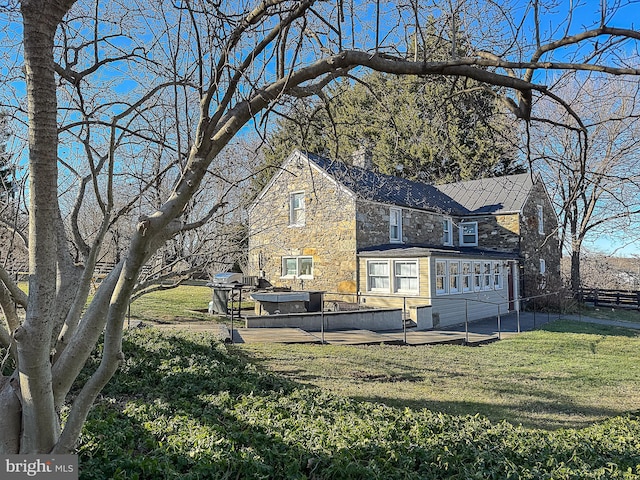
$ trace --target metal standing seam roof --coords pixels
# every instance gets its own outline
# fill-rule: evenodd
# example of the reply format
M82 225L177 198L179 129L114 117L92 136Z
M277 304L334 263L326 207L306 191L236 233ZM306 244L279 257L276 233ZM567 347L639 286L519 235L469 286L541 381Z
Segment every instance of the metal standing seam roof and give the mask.
M375 172L309 153L301 153L326 172L333 178L363 199L400 206L457 215L492 214L520 211L533 185L532 177L528 173L439 185L431 185Z
M533 180L530 173L519 174L500 177L486 178L440 185L436 187L444 194L464 207L468 214L496 214L521 211L529 193L533 186Z

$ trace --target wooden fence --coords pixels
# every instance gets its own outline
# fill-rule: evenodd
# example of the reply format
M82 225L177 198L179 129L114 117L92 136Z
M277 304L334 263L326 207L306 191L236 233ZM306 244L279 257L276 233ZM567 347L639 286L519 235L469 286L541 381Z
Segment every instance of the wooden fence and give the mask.
M594 304L594 306L613 306L621 308L629 308L640 309L640 291L630 291L611 289L581 288L579 293L581 302L589 302Z

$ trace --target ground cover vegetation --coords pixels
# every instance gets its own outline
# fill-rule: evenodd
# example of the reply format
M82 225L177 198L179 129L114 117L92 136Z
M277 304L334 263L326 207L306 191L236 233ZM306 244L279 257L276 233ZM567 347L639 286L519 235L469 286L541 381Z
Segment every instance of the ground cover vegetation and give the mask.
M247 478L370 478L374 479L515 478L636 478L640 477L640 418L632 412L600 421L582 428L531 429L501 420L496 410L491 420L480 414L449 415L440 411L445 403L424 410L417 396L412 403L398 394L398 403L356 392L367 382L343 373L352 357L353 369L370 375L368 382L402 391L404 384L414 382L405 370L410 361L423 361L434 371L443 370L442 378L453 386L456 369L460 378L467 374L465 363L487 357L475 370L487 389L499 389L498 397L511 397L514 404L521 401L522 390L530 388L550 401L522 406L552 410L551 403L558 402L568 419L580 406L571 399L576 383L583 382L589 391L604 393L608 382L611 397L620 395L623 383L631 381L628 365L615 371L611 363L638 352L638 338L627 331L601 330L587 325L579 334L580 325L565 323L543 332L536 332L481 348L444 347L430 348L388 347L347 348L313 347L285 347L293 352L288 358L301 363L299 371L285 374L270 371L261 356L267 353L284 361L284 347L229 347L205 333L160 333L152 329L134 329L126 333L123 346L128 358L101 395L82 432L79 450L82 479ZM509 354L512 373L496 377L497 370L488 365ZM580 361L570 361L577 354L583 362L588 355L602 360L589 363L592 374L576 370ZM331 392L328 383L352 384L352 392ZM100 355L95 354L80 380L96 367ZM561 349L567 349L565 369L558 362ZM597 408L597 400L593 409L614 414L624 409ZM324 369L324 374L309 371L311 362ZM384 367L394 381L380 377ZM427 369L414 364L418 377ZM470 413L482 402L465 406ZM438 392L438 382L426 380ZM567 387L567 393L559 395L554 391Z
M123 2L87 0L11 0L0 7L1 64L4 82L0 97L3 110L11 113L12 133L27 145L18 162L25 167L19 178L29 222L12 222L13 231L28 249L29 293L21 292L11 271L0 265L0 344L8 353L7 365L15 366L0 378L0 453L66 453L74 451L88 413L126 357L122 347L123 328L131 298L143 287L144 269L183 264L184 256L209 259L212 248L220 264L232 262L227 241L202 251L204 231L219 239L215 226L237 223L238 201L255 170L250 158L236 154L237 137L252 130L264 136L272 124L272 112L286 112L293 99L320 95L336 80L375 71L387 74L470 79L499 96L511 115L527 124L555 120L538 102L547 95L569 108L545 72L582 71L637 78L637 43L640 33L626 21L634 17L635 2L601 2L595 10L591 4L569 3L560 12L556 1L452 2L355 2L303 0L212 2L207 0ZM431 24L439 35L454 42L463 31L475 48L463 58L454 49L440 61L408 57L400 48L412 34L422 46L420 35ZM70 393L101 337L100 364L82 386ZM91 291L99 262L110 266L96 291ZM579 118L574 118L581 136L587 137ZM28 223L28 234L18 231Z

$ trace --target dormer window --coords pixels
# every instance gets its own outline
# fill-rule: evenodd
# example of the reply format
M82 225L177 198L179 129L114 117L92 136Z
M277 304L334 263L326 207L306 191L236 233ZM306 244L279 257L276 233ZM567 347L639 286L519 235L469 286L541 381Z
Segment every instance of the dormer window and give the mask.
M449 246L453 245L452 224L452 218L444 218L442 221L443 228L443 232L442 243L445 246Z
M289 225L298 227L305 225L305 192L296 192L290 194L290 221Z
M390 208L390 221L389 228L390 242L394 243L398 243L402 242L402 210L398 208Z
M465 222L460 224L459 230L460 232L460 246L478 246L478 222Z

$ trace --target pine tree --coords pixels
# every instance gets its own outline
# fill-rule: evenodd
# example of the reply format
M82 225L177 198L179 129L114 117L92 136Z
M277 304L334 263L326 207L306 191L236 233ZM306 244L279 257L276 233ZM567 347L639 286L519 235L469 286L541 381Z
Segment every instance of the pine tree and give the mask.
M373 72L357 80L346 80L331 90L324 99L298 103L286 119L279 121L270 139L271 149L265 153L268 168L256 179L256 188L263 186L279 163L295 148L349 162L352 154L364 146L371 152L373 162L381 172L432 183L440 183L517 173L523 170L517 159L517 140L513 121L502 111L496 99L496 92L474 81L444 77L399 77ZM407 56L414 59L438 60L454 54L462 57L468 53L470 43L460 31L455 41L436 34L435 27L431 26L420 37L420 44L429 46L415 48L415 37L410 43Z

